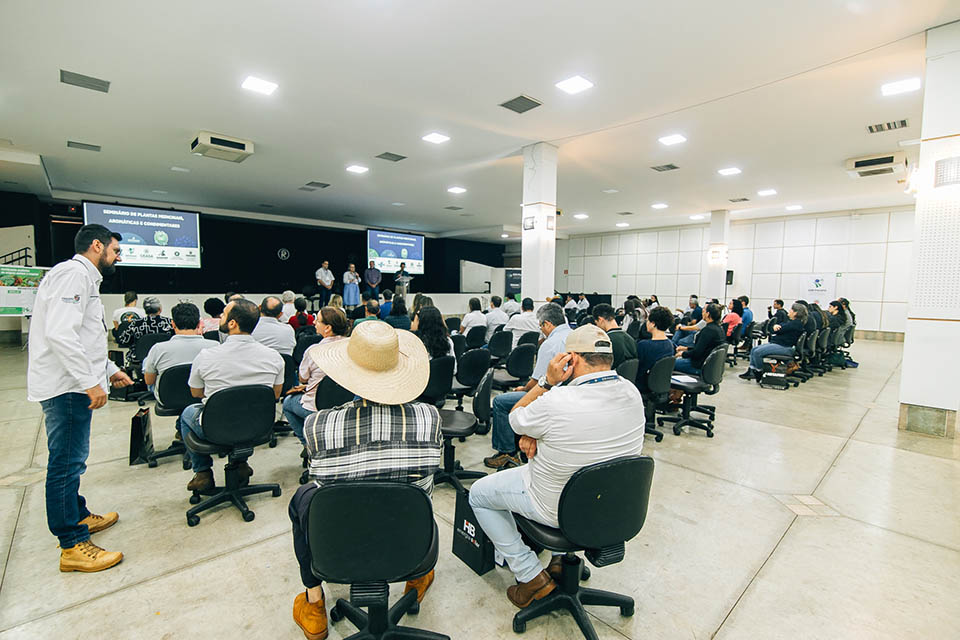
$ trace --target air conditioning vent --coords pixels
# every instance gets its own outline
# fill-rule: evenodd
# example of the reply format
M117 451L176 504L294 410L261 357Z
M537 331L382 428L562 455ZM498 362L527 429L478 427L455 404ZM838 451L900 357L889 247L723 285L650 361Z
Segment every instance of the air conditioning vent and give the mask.
M97 152L101 152L101 146L73 141L67 141L67 147L75 149L82 150Z
M616 215L621 216L630 216L634 215L634 212L628 211L625 211L621 212L617 212Z
M190 145L190 151L196 155L238 163L242 162L254 153L254 143L250 141L204 131L200 131Z
M858 178L886 175L905 172L907 168L907 162L906 155L901 152L892 153L848 159L845 164L846 171L851 177Z
M455 206L448 206L443 208L446 210L455 211L459 211L463 209L463 207Z
M869 133L876 133L909 127L907 119L902 119L889 122L869 125L867 127Z
M274 205L270 204L262 203L258 205L262 208L268 208L266 209L274 208Z
M317 189L323 189L329 187L331 184L317 181L309 181L305 186L311 187Z
M60 69L60 81L66 84L96 91L108 93L111 82L105 80L72 72L67 71Z
M299 187L298 190L309 192L312 192L318 190L312 187L304 186L303 187Z
M675 170L679 169L678 165L672 164L663 164L665 165L652 166L651 169L659 172L663 172Z
M376 156L376 158L387 160L393 162L398 162L408 157L401 155L389 152L385 152Z
M524 113L537 107L543 103L526 95L521 95L517 97L500 104L500 106L520 114Z
M732 203L736 203L745 202L749 201L749 198L745 197L741 197L739 198L732 198L728 200Z
M960 184L960 156L938 160L935 162L934 181L934 188L953 185Z

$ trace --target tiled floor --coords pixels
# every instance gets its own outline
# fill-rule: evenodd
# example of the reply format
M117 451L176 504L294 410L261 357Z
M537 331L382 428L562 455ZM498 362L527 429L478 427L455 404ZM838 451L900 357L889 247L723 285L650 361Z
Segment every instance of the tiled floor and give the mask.
M590 609L600 638L953 638L960 628L960 603L956 591L960 559L960 443L896 431L901 345L896 343L860 341L854 346L860 369L833 372L790 391L764 390L729 373L714 401L718 408L715 439L696 431L645 443L658 462L646 526L628 546L624 562L594 571L591 586L632 594L637 603L633 618L621 618L616 610ZM249 501L257 519L245 524L233 508L206 513L196 529L185 526L187 472L169 458L156 469L125 464L132 404L112 403L95 414L90 458L82 489L95 511L119 510L121 523L95 537L97 544L126 553L122 565L100 574L60 574L56 542L46 529L42 492L46 451L39 407L25 401L25 357L18 349L0 348L0 638L179 638L302 638L291 617L292 600L300 588L285 509L300 472L297 443L288 437L275 449L259 448L251 460L257 482L281 482L285 497L258 496ZM510 638L513 609L503 594L513 578L502 568L478 578L449 552L454 506L453 490L439 486L433 499L443 544L436 581L413 624L461 638ZM570 616L556 614L529 624L523 638L579 638ZM489 436L472 438L457 447L465 467L479 469L489 450ZM154 418L154 434L162 443L172 431L172 418ZM351 634L352 628L345 621L332 626L331 639ZM348 594L346 586L327 586L328 600Z

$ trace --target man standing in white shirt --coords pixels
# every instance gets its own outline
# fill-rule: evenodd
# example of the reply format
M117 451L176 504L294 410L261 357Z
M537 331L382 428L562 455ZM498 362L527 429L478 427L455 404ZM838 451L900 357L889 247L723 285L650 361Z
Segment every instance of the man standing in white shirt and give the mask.
M252 337L258 342L277 351L283 355L291 355L296 345L295 331L291 325L280 322L279 318L282 312L282 303L276 296L269 296L264 298L260 306L260 319L252 333Z
M553 357L543 378L516 403L509 416L512 431L521 437L519 446L529 458L529 464L486 476L475 482L470 489L469 502L481 527L507 562L518 583L507 588L507 597L517 607L524 608L552 592L562 571L562 555L556 555L545 570L534 552L521 540L513 512L551 527L558 527L558 506L565 484L575 472L586 466L641 452L644 435L643 401L634 384L620 377L610 369L613 360L612 345L607 335L596 326L587 324L570 333L566 340L566 350Z
M315 275L319 289L320 297L320 304L321 308L327 305L332 294L332 290L334 282L334 276L332 272L329 268L329 262L324 260L320 268L316 271Z
M509 317L521 311L521 305L511 296L507 296L504 301L502 307L503 312Z
M115 387L129 386L133 382L107 358L107 330L99 289L102 278L115 272L115 263L120 261L120 236L99 224L82 226L74 240L76 255L71 259L60 263L48 272L39 286L29 338L28 399L41 403L47 437L46 510L49 530L61 541L60 571L94 572L112 567L123 559L122 553L106 551L90 542L90 535L114 524L120 518L114 511L103 516L90 513L79 491L80 477L85 470L89 447L92 412L107 403L107 380Z
M497 326L502 326L506 324L509 319L507 315L501 308L502 300L500 296L491 296L490 309L486 315L486 320L487 330L485 339L488 344L495 331Z
M540 324L533 311L534 307L533 299L528 297L523 299L521 307L521 313L510 318L504 328L504 331L511 331L513 334L513 349L517 346L518 341L525 333L532 332L540 332Z
M465 336L470 329L476 326L487 326L486 315L482 313L480 300L477 298L470 298L468 304L470 311L462 318L459 333Z

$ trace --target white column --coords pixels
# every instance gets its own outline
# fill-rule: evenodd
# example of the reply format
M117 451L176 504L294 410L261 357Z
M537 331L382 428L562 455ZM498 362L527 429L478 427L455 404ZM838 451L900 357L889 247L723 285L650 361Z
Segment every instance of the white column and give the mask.
M522 252L521 264L522 272L522 296L532 298L538 305L554 293L555 263L557 180L557 147L541 142L523 148L523 165Z
M960 77L960 22L927 31L923 118L919 166L911 183L917 190L912 273L901 377L899 428L944 437L955 437L957 412L960 404L960 380L950 373L960 358L960 229Z
M726 286L726 275L728 260L729 216L729 210L715 210L711 212L710 240L708 252L708 267L706 281L701 284L701 298L716 298L724 302Z

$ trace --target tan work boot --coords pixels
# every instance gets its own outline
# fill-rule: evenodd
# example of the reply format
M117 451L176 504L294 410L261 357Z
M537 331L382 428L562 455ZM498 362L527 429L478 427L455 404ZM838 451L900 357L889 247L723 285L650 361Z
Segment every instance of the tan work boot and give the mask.
M95 514L90 514L77 524L87 526L90 534L95 533L107 529L118 521L119 517L118 512L110 512L103 516Z
M541 571L535 578L528 582L510 586L507 590L507 597L513 604L520 608L525 608L531 604L534 600L538 600L546 596L556 588L556 584L546 571Z
M188 491L203 493L202 492L211 490L215 488L215 484L212 470L207 470L196 473L187 486Z
M328 636L327 617L325 606L325 599L322 593L320 601L315 603L309 603L305 592L300 592L295 599L293 609L293 617L295 622L301 629L308 640L323 640Z
M417 603L422 602L426 592L433 583L435 575L433 569L430 572L419 578L412 580L406 582L404 594L415 589L417 592Z
M66 549L61 549L60 566L60 572L81 571L79 572L98 572L114 566L123 560L123 554L119 552L108 552L87 540Z

